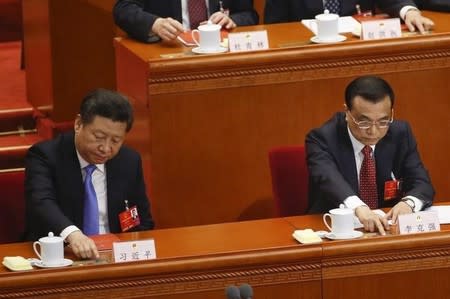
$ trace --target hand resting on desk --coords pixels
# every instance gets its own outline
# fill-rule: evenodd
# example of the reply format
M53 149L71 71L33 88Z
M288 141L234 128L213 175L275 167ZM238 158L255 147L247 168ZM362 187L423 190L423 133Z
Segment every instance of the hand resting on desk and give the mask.
M67 240L71 249L76 256L85 259L99 258L99 253L97 249L94 241L82 233L81 231L77 230L68 235Z

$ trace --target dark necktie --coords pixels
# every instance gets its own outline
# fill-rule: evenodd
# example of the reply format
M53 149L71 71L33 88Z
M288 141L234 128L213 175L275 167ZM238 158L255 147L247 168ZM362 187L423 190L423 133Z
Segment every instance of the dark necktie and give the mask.
M195 29L198 27L200 22L207 21L207 9L205 0L188 0L188 6L189 20L191 29Z
M372 155L372 148L366 145L361 152L363 153L364 157L361 167L360 172L360 196L361 200L365 203L372 209L376 209L378 206L378 199L376 179L376 172L375 161Z
M340 12L340 0L328 0L325 2L324 9L325 9L329 11L331 13L335 14L339 14Z
M96 167L95 165L91 164L84 168L86 173L84 184L84 212L83 227L83 231L85 235L99 235L99 217L98 204L96 195L92 181L92 174Z

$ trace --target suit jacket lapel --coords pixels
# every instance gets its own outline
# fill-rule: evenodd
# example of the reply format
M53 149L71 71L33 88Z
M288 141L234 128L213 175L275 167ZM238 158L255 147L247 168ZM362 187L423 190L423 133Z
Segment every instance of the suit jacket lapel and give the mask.
M182 22L182 10L181 1L179 0L171 0L171 5L173 9L172 9L176 20L178 20L181 24ZM169 0L164 0L167 1Z
M109 226L111 231L120 231L120 225L118 216L120 212L125 211L125 204L124 200L125 198L123 192L124 192L121 181L118 175L120 175L120 164L119 160L120 154L120 150L116 157L108 161L105 165L107 181L107 194L108 216Z
M62 166L61 175L67 177L61 181L71 182L65 186L66 190L65 195L70 198L64 199L65 204L69 205L74 216L73 218L76 225L81 228L82 227L84 199L83 185L81 171L79 161L76 152L74 140L74 133L64 136L63 139L64 155L61 162Z
M219 4L219 0L209 0L209 8L208 6L209 14L208 13L209 17L211 15L217 11L218 11Z
M339 142L339 147L337 155L340 162L340 166L344 177L348 178L348 182L355 192L358 193L359 191L359 187L357 174L355 157L353 148L347 128L347 124L345 120L345 115L339 120L338 126Z
M323 1L307 1L307 6L308 4L309 8L308 10L313 12L317 12L318 14L323 13L324 9Z
M378 190L378 195L382 204L382 198L384 198L384 183L391 179L391 172L393 171L393 167L392 163L395 152L395 145L392 141L391 133L390 135L389 131L384 138L378 142L375 149L376 169L377 182Z

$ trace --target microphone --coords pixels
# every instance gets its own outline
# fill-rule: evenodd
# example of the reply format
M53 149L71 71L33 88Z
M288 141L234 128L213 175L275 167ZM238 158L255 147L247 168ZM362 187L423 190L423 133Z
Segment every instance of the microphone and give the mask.
M248 284L241 284L239 287L239 289L240 295L242 299L252 299L253 297L253 292L252 287Z
M230 285L232 286L228 286L225 290L225 294L226 292L227 299L241 299L240 292L238 288L234 285Z

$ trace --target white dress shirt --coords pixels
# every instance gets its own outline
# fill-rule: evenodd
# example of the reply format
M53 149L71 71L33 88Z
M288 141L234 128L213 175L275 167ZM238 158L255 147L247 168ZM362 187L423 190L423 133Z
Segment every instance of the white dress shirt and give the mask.
M102 234L109 233L108 209L107 206L107 193L106 170L104 164L96 164L96 168L92 174L92 181L96 195L98 203L99 213L99 233ZM77 150L77 154L80 165L82 177L84 182L86 174L85 167L90 164L82 158ZM75 231L80 230L77 226L71 225L64 229L59 235L64 239L71 233Z
M361 166L363 161L364 157L363 153L361 152L365 145L360 142L352 135L351 130L347 127L350 138L352 145L355 157L356 168L357 172L358 184L359 186L359 178ZM354 210L358 207L363 205L367 206L358 196L355 195L347 197L344 201L346 207ZM414 212L422 210L423 203L421 200L413 196L407 196L404 198L408 198L414 201L415 205ZM376 145L371 145L372 151L372 155L375 155L375 149ZM391 173L392 178L395 178L393 173Z

